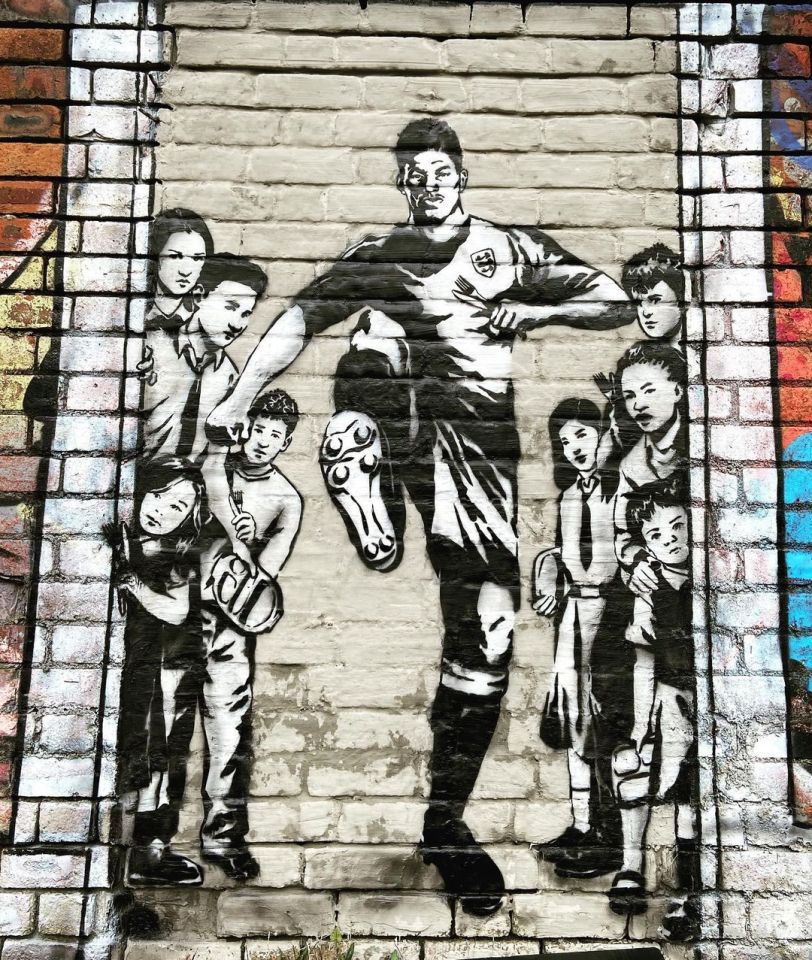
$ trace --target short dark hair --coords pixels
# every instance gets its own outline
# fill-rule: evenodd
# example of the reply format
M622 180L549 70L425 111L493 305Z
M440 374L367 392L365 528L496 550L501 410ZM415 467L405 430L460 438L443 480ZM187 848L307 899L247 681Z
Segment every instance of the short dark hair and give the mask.
M437 118L425 117L410 122L400 132L394 151L399 172L419 153L429 150L433 150L447 154L452 160L457 171L462 169L463 153L458 136L451 126L445 121Z
M170 237L175 234L182 233L196 233L204 240L205 254L207 259L213 254L214 246L212 237L208 225L197 213L185 208L172 208L158 212L150 225L149 246L149 268L151 288L157 275L157 262L163 248Z
M282 389L273 389L258 397L249 409L248 416L251 425L259 417L282 420L285 424L288 437L292 434L297 425L299 417L299 411L295 400Z
M639 364L647 364L659 366L666 370L669 378L672 382L682 385L686 382L687 374L685 360L681 353L673 347L658 341L641 341L628 348L618 362L616 376L620 380L623 374L629 367Z
M667 479L655 481L640 487L629 495L628 517L630 522L630 529L638 534L642 535L642 525L652 519L656 509L661 508L678 507L687 510L688 506L687 490L681 470L676 475Z
M685 281L681 261L678 255L664 244L658 243L636 254L625 263L622 269L622 285L628 296L632 298L635 293L642 294L649 290L661 281L666 283L674 292L680 302L684 301Z
M220 284L227 281L235 282L247 286L255 292L258 299L263 295L267 286L267 277L263 269L247 258L226 252L207 259L204 264L199 279L199 283L203 290L204 296L208 296Z

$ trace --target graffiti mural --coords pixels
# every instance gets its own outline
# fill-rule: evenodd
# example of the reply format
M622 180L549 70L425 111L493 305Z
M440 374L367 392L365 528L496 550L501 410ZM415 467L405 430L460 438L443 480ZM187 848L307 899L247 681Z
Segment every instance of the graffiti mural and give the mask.
M811 290L809 283L810 248L807 218L798 192L812 184L812 169L808 155L804 120L799 117L810 108L810 83L804 57L807 49L786 41L770 49L765 63L771 79L767 80L773 115L769 121L770 144L769 183L777 192L768 199L767 210L770 232L776 354L777 401L780 418L779 434L783 454L784 560L787 590L784 600L784 637L787 666L788 730L791 762L790 795L797 823L812 825L812 652L809 585L812 575L809 564L810 528L809 498L810 424L812 413L808 361ZM769 14L769 27L781 36L803 31L810 11L808 5L775 4Z

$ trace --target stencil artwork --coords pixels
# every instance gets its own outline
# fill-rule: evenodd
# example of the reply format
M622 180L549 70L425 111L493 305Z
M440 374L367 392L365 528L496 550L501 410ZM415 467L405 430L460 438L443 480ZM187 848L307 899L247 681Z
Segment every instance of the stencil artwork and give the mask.
M254 397L298 356L311 337L361 310L361 317L335 373L334 410L322 444L321 463L328 491L364 564L385 574L398 567L404 543L404 492L408 492L422 518L429 557L438 579L444 628L441 679L431 711L430 791L420 847L424 861L437 866L448 892L461 896L464 910L485 916L498 908L506 891L501 871L465 825L464 811L495 729L507 683L520 581L517 559L516 474L520 453L513 409L511 350L516 337L533 328L558 323L600 330L632 321L632 309L622 289L603 274L583 264L542 233L497 226L468 214L462 204L468 177L459 140L451 127L440 119L411 121L400 133L394 150L398 186L408 206L408 222L350 248L334 266L298 295L260 341L230 395L209 419L209 426L239 437Z
M665 937L682 941L698 937L699 866L696 817L694 657L691 622L686 436L683 403L686 378L683 356L673 345L681 335L684 280L677 255L660 245L634 256L623 268L623 286L637 305L637 320L647 339L629 348L611 373L596 378L609 400L603 413L588 399L570 398L560 402L550 417L549 432L560 496L557 543L539 553L534 564L533 607L539 616L553 618L556 630L555 663L541 721L541 737L550 747L567 750L573 821L560 836L536 848L562 878L588 878L616 872L607 896L613 912L638 914L648 910L643 853L651 805L664 802L674 803L678 897L672 902L662 924Z
M246 797L250 772L252 692L256 635L271 631L282 615L283 599L276 578L292 550L301 517L301 498L273 462L288 446L298 420L297 403L282 390L272 390L255 399L248 411L244 430L229 447L207 439L205 420L235 385L236 368L224 349L242 334L267 281L261 269L244 258L214 251L206 223L190 211L175 208L158 216L152 230L153 297L148 311L143 356L137 370L143 382L143 420L132 530L123 524L107 532L117 560L115 581L120 602L127 615L119 744L121 792L136 793L127 879L131 885L199 885L204 873L194 860L171 850L186 782L186 769L198 705L206 744L200 835L202 858L236 881L255 878L259 867L247 848Z

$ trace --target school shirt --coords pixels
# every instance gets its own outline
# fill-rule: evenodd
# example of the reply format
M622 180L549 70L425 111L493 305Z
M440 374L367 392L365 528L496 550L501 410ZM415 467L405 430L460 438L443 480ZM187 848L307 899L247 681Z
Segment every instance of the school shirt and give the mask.
M614 499L604 497L601 478L594 476L586 481L580 477L569 487L563 491L560 498L558 539L561 551L561 559L573 583L580 586L600 586L612 580L617 568L613 539L613 521ZM584 523L584 507L586 503L589 510L588 527ZM587 534L588 543L582 543L582 534Z
M230 391L237 377L237 369L224 350L205 351L200 335L189 333L188 323L178 330L156 329L147 332L144 345L152 349L154 383L145 382L143 405L143 456L147 458L178 456L199 460L206 450L205 422L208 416Z
M614 542L617 559L624 568L631 568L644 549L634 542L628 529L627 513L629 497L638 487L671 477L679 470L685 468L687 452L681 414L677 412L675 422L660 441L655 444L649 434L644 434L622 459L619 468L619 480L614 518L615 532Z

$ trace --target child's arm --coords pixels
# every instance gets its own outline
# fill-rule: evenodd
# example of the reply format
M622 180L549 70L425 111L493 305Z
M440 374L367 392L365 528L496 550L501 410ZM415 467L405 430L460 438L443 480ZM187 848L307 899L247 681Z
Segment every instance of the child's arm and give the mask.
M302 500L298 493L291 488L291 492L285 499L284 505L273 523L273 532L265 546L256 558L257 565L267 574L272 577L277 577L288 558L291 552L300 527L302 512Z
M247 547L239 538L234 522L235 515L226 468L228 450L226 446L209 443L208 450L201 469L205 485L208 504L209 508L222 527L229 539L232 551L253 566L253 560Z
M166 593L160 593L150 588L135 573L126 573L119 581L118 586L129 593L147 612L157 619L173 625L180 625L187 618L189 611L189 583L180 583L175 585L167 586Z
M648 600L641 597L635 597L632 622L626 632L626 640L634 645L635 659L633 671L634 722L631 736L638 749L649 729L650 716L654 701L654 656L650 641L653 635L652 608Z

